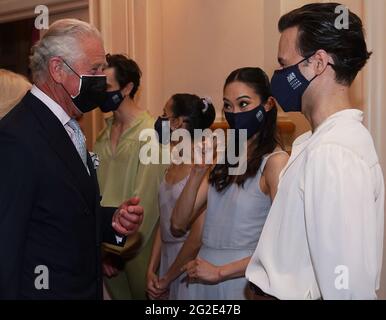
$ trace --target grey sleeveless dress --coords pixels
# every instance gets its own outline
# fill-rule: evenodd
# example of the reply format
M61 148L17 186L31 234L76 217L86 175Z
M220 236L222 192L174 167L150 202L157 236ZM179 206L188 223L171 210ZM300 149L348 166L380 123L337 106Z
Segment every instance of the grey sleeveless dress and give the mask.
M173 185L168 184L164 178L159 188L160 227L162 244L161 249L161 257L159 275L161 277L165 274L174 261L188 236L188 234L180 238L176 238L171 234L170 227L170 221L173 210L177 201L187 182L189 175L181 181ZM190 298L187 295L187 282L183 279L187 276L184 273L170 284L170 289L169 300L186 300Z
M215 265L224 265L253 255L255 250L265 222L271 206L271 199L260 190L260 180L266 164L272 154L264 157L259 170L256 176L247 180L243 187L233 184L221 193L217 192L214 187L210 186L208 193L208 199L206 220L204 224L203 237L203 244L198 255L201 258ZM246 292L248 282L245 277L241 277L222 282L218 284L212 285L197 283L189 283L189 297L194 300L242 300L247 299Z

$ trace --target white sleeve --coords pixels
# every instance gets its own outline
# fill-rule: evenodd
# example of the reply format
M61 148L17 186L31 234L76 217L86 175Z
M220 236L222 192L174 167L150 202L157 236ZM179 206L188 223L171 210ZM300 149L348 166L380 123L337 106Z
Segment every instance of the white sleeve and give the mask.
M358 156L350 150L338 145L322 145L311 151L307 160L304 181L304 197L306 229L311 258L322 298L327 300L336 299L376 299L376 293L378 270L378 259L377 214L375 206L374 184L369 166Z

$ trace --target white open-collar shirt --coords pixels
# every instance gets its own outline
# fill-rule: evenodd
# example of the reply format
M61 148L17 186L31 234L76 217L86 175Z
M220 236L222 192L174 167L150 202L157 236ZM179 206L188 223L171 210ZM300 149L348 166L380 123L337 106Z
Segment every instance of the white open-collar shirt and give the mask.
M246 270L246 277L266 293L281 299L376 299L376 291L379 287L382 263L384 220L384 184L383 175L371 136L366 128L362 125L363 114L360 110L350 109L336 113L326 120L313 134L309 132L298 138L294 143L292 154L287 165L281 173L277 195L273 203L256 250Z

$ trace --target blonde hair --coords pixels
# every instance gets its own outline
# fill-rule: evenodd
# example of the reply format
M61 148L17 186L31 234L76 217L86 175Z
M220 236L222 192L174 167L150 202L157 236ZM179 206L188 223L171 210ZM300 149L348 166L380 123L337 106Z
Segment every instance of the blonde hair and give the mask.
M24 96L27 91L31 89L31 85L27 79L23 76L4 69L0 69L0 119L4 117L13 107L17 105Z

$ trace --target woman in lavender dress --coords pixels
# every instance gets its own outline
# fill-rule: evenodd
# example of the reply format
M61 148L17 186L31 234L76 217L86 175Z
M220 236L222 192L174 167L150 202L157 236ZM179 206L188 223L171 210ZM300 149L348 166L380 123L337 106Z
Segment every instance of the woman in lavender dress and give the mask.
M176 237L171 234L170 227L170 221L173 208L189 177L192 165L183 163L179 164L172 163L166 172L164 179L159 188L159 198L160 218L157 233L154 241L151 259L148 267L147 278L147 290L149 298L154 299L164 299L168 298L172 300L181 299L187 299L187 286L182 276L177 276L173 279L169 279L168 284L168 290L160 290L159 279L165 275L174 262L188 235L181 237ZM199 129L204 130L211 126L215 118L215 110L210 101L206 99L202 99L195 95L185 94L177 94L172 97L165 106L163 116L158 119L155 125L161 143L167 141L166 138L163 142L162 122L169 120L171 132L181 128L187 129L193 141L194 133L194 129ZM176 145L171 143L172 148ZM199 219L196 223L201 223Z
M206 205L205 221L203 228L202 245L197 257L185 265L184 269L190 281L188 295L190 299L208 300L240 300L248 298L248 282L245 276L245 270L256 247L266 219L277 190L280 173L288 161L288 156L280 146L276 136L277 109L274 100L271 96L269 80L265 73L260 68L245 68L233 71L225 82L224 93L224 108L225 116L231 129L246 130L247 142L235 144L240 156L244 155L244 161L240 157L239 166L246 163L246 170L235 175L231 174L232 165L227 162L208 168L194 165L189 178L172 214L172 230L174 235L181 235L188 229L193 219L199 215L199 209Z

